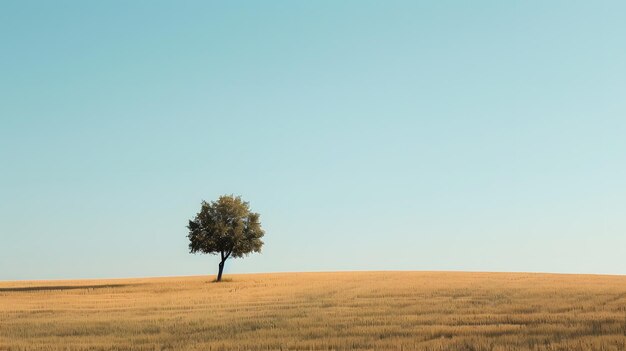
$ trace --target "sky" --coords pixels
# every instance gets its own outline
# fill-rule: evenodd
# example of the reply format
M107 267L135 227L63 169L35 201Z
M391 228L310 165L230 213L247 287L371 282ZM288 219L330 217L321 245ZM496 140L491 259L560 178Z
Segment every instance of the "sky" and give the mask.
M260 216L265 233L263 253L226 262L225 273L358 270L459 270L626 274L626 2L620 1L141 1L9 1L0 1L0 280L100 278L216 274L218 257L189 254L186 226L204 200L211 201L223 194L241 195Z

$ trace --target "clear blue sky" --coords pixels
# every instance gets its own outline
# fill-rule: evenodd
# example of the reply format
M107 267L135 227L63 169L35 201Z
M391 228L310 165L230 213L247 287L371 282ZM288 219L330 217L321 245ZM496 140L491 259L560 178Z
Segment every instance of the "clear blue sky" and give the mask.
M264 254L228 262L226 273L335 270L455 270L626 273L626 1L267 1L261 2L149 1L1 1L0 9L0 280L214 274L218 268L215 256L188 254L185 224L199 209L201 201L232 193L242 195L261 216L266 233Z

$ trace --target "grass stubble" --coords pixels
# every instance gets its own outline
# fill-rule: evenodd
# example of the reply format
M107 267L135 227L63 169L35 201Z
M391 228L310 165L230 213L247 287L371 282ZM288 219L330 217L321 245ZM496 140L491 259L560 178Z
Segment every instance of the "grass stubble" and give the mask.
M231 275L226 283L211 283L212 277L189 277L101 280L0 282L0 350L420 350L442 351L525 350L626 350L626 276L536 274L514 273L408 272L338 272L334 273L294 273Z

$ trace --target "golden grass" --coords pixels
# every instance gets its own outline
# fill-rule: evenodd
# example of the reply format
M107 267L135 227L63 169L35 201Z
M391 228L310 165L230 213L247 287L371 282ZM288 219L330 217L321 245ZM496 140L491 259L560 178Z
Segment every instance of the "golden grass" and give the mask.
M565 275L509 273L403 272L342 272L338 273L305 273L230 275L231 282L210 283L213 277L191 277L111 280L0 282L0 350L350 350L626 350L626 276Z

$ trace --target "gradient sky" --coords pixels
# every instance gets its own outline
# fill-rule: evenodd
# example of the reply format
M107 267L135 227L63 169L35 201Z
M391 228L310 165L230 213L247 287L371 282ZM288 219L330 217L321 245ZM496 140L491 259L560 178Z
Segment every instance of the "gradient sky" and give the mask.
M227 262L226 273L251 272L345 270L449 270L565 272L626 274L626 1L221 1L19 1L0 1L0 280L216 274L217 257L189 254L186 225L199 209L201 201L232 193L242 195L260 215L266 234L263 254Z

